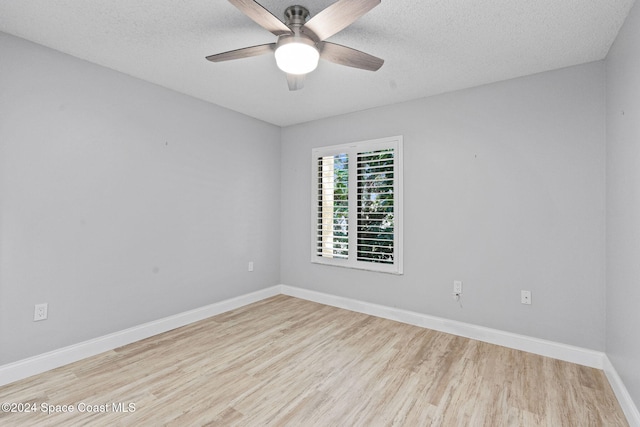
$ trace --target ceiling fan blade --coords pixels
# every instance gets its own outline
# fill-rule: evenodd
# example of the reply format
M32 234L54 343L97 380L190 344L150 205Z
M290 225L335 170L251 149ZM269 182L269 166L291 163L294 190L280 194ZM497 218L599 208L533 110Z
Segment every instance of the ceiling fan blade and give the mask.
M339 0L323 10L313 17L302 27L302 31L309 36L318 40L322 41L342 30L379 4L382 0Z
M238 59L261 55L264 54L274 52L276 44L271 42L270 44L266 44L243 48L212 55L206 57L206 59L212 62L219 62Z
M303 74L299 75L293 74L287 74L287 81L289 88L290 91L301 90L304 86L305 75Z
M384 60L358 50L337 44L328 42L324 42L320 44L320 57L325 60L338 64L370 71L376 71L383 65Z
M293 32L283 22L254 0L228 0L232 4L258 24L275 35L277 36L285 34L290 34Z

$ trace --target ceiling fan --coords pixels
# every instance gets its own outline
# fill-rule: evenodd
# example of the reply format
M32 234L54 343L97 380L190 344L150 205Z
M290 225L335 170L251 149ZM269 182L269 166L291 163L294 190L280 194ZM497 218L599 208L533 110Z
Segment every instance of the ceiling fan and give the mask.
M248 47L207 56L206 59L213 62L219 62L250 57L274 52L277 66L286 73L289 90L298 90L303 88L305 75L316 68L319 58L338 64L376 72L383 64L384 60L352 48L325 41L328 38L342 30L379 4L382 0L339 0L309 19L309 11L302 6L296 5L288 7L285 11L285 22L281 21L256 1L248 0L229 0L232 4L258 24L278 37L278 42Z

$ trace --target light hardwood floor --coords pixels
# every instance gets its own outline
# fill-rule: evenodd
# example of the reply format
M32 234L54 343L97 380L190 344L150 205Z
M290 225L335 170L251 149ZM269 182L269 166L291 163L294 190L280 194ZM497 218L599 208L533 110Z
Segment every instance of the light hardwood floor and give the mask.
M29 403L36 405L38 413L0 413L0 425L175 425L268 426L272 425L313 426L627 426L624 416L602 371L460 337L281 295L77 362L0 388L0 402ZM72 405L75 412L46 414L41 411L44 405ZM109 412L80 412L85 406ZM119 404L130 412L116 412Z

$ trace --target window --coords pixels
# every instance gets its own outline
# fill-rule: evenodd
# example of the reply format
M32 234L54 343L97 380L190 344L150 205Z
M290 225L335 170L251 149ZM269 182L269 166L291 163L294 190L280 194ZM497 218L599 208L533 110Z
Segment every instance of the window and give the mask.
M402 273L402 136L342 145L316 148L312 150L312 262L400 274Z

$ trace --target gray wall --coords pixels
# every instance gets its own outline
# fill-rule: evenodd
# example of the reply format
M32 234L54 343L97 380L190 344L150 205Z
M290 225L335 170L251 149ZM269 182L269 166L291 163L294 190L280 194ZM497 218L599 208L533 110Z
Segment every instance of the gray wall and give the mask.
M0 365L13 361L276 284L279 280L279 192L280 132L279 128L7 35L0 33L0 318ZM49 302L49 320L33 323L34 303ZM247 261L255 261L255 272L247 273Z
M598 62L499 83L285 128L282 132L282 236L281 279L286 284L598 350L605 349L605 251L605 64ZM404 254L404 276L397 276L310 264L310 148L401 134L404 138ZM452 281L464 281L463 309L452 299ZM520 304L520 290L532 290L532 306Z
M607 295L606 347L609 358L628 389L636 405L640 407L640 254L640 3L635 3L607 58Z

